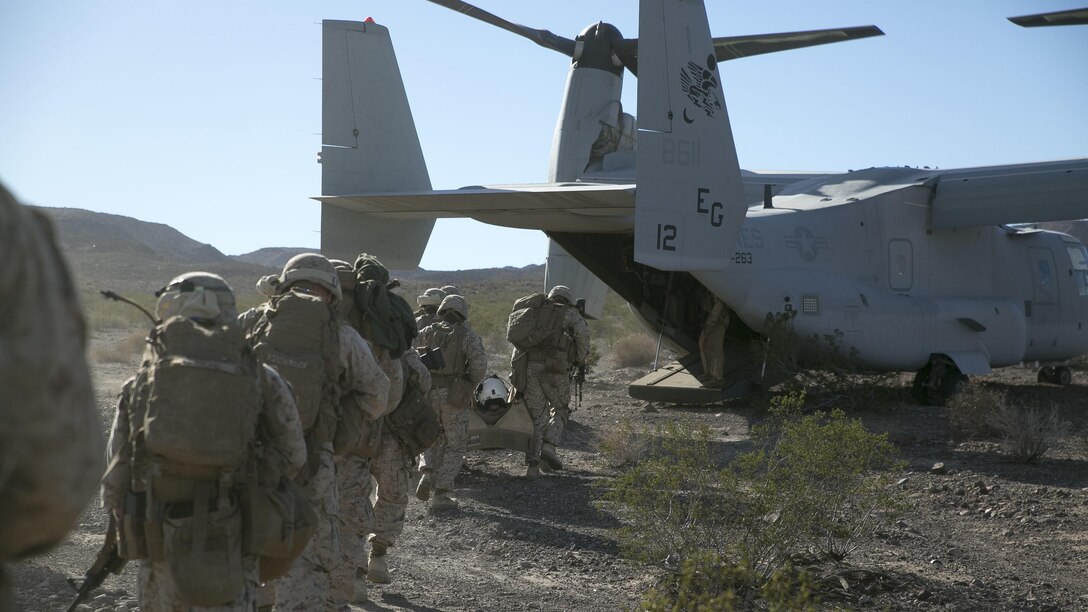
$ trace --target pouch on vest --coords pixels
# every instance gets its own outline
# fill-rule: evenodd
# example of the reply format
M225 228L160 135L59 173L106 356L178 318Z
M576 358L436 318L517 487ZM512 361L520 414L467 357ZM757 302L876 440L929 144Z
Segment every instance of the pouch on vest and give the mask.
M354 392L341 399L340 416L333 442L334 455L339 456L353 454L365 458L373 458L377 456L380 446L381 426L381 419L372 419L358 403Z
M273 367L290 385L294 394L303 430L310 431L321 417L335 424L335 409L332 398L336 396L335 386L340 364L338 323L331 307L319 298L293 290L270 300L251 334L255 354L263 362ZM334 430L323 425L323 441L330 440Z
M118 532L118 555L127 560L147 559L149 557L147 540L145 530L146 508L146 498L144 494L130 491L125 494L122 511L122 515Z
M317 518L312 503L304 490L286 477L281 477L274 487L262 486L252 488L245 505L248 525L245 549L247 553L259 556L259 580L264 582L280 577L287 573L294 561L303 551L316 529Z
M417 384L412 384L416 377L413 373L398 405L384 420L407 453L414 456L431 447L441 435L440 419Z
M207 497L198 496L191 508L193 514L179 517L173 508L168 508L163 523L164 557L179 599L189 606L209 607L229 604L239 596L244 586L242 564L242 514L239 505L231 503L209 512Z
M444 369L446 365L441 347L431 347L429 348L422 348L418 350L421 362L430 371L435 371Z

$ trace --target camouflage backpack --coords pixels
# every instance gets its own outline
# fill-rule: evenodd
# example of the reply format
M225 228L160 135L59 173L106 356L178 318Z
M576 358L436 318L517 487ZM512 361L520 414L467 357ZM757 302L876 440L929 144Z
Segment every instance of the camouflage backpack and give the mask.
M249 340L258 359L274 368L291 385L296 401L303 429L316 440L323 442L332 441L336 426L338 390L337 385L340 368L339 323L333 308L319 298L296 291L287 291L262 306L258 319L249 334Z
M405 375L404 392L398 405L392 412L385 416L384 421L394 436L400 441L402 446L409 455L414 456L431 447L441 435L441 426L438 415L430 404L422 388L419 374L408 365L405 358L402 362Z
M404 298L389 291L390 276L388 271L377 258L363 252L356 260L354 267L356 275L354 294L355 307L360 310L360 322L357 328L361 335L369 341L389 351L390 356L394 359L400 358L411 345L418 332L412 308Z
M525 351L552 342L558 341L558 336L562 335L563 307L548 302L544 294L537 293L521 298L515 302L508 318L507 340L520 350Z
M153 488L159 474L175 472L206 476L219 481L220 472L237 471L242 467L255 436L261 396L255 358L248 349L242 331L234 326L203 327L190 319L174 316L156 327L150 335L142 387L136 393L144 402L135 413L134 433L139 437L148 459L159 464L150 476ZM166 489L155 492L159 502L190 501L191 495Z
M246 480L254 453L261 394L257 363L240 329L234 326L204 327L188 318L172 317L153 329L135 390L129 430L133 445L133 508L126 506L122 523L124 556L164 562L175 583L178 599L190 606L217 606L234 599L243 587L241 563L245 535L237 485Z

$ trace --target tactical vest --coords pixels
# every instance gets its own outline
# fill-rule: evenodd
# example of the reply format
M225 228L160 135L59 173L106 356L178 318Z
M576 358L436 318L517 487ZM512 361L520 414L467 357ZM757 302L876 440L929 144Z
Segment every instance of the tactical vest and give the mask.
M262 307L258 320L249 334L249 339L259 360L273 367L291 386L295 397L302 426L309 438L322 442L332 441L335 432L337 419L338 379L340 368L339 323L332 308L320 298L289 290L285 295L275 297Z
M445 365L439 369L431 370L432 378L432 388L450 387L454 380L462 378L465 374L466 362L463 348L466 329L465 324L451 325L446 322L440 322L426 328L417 345L424 348L437 348L441 349Z

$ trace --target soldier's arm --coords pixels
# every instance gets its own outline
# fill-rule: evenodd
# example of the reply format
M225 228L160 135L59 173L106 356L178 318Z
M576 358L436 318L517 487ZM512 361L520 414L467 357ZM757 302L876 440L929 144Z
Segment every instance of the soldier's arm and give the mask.
M575 343L575 355L579 364L584 364L590 353L590 330L588 324L582 316L576 310L572 308L568 310L569 327Z
M304 435L293 394L287 384L271 366L261 365L261 379L263 398L265 431L269 439L265 442L284 459L286 476L293 478L306 462L307 455Z
M423 394L429 393L432 385L432 380L430 372L423 363L418 352L414 349L408 351L405 355L404 361L406 365L417 377L420 383L420 388ZM405 377L409 376L409 372L405 371Z
M354 394L356 402L367 414L371 418L379 418L392 408L388 406L390 387L390 380L378 363L369 344L350 326L340 326L340 337L341 356L344 367L341 394Z
M135 382L135 376L126 381L119 396L114 419L106 451L107 469L102 478L101 484L102 506L115 514L121 514L124 497L129 488L131 480L131 468L130 463L132 452L130 433L129 416Z
M251 332L253 327L256 323L258 318L259 312L257 308L250 308L238 316L238 323L242 330L247 334Z

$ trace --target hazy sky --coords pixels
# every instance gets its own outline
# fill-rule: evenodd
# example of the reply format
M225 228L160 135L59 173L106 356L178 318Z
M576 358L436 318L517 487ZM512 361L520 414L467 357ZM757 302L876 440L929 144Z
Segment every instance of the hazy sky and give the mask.
M391 30L434 187L543 181L569 60L518 37L421 0L283 2L233 0L0 0L0 179L26 203L83 208L164 223L232 255L267 246L318 246L319 205L308 197L320 193L320 20L373 18ZM902 0L766 0L759 3L711 0L710 25L717 36L877 24L887 36L722 63L721 74L742 168L784 170L842 170L880 165L960 167L1088 156L1088 26L1022 29L1004 17L1083 6L1084 1ZM543 263L547 240L538 232L490 228L472 221L439 221L421 265L432 270ZM510 20L573 38L586 26L604 19L629 36L637 35L637 0L552 0L532 2L481 0L477 4ZM624 110L635 113L635 78L625 78Z

